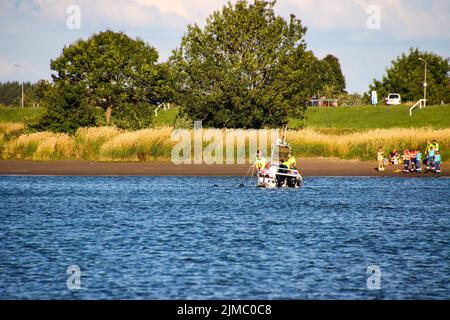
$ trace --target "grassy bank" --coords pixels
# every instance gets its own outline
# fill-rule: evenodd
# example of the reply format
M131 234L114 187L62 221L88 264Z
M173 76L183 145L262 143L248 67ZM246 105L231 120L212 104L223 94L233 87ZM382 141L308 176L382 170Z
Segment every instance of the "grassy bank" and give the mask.
M172 140L172 127L134 131L125 131L112 127L81 128L73 135L44 132L28 134L21 133L20 127L0 126L0 150L2 159L52 160L57 159L80 159L106 161L169 161L171 157L171 151L177 141ZM387 152L395 148L401 150L405 148L417 148L424 150L428 140L437 139L441 145L442 155L444 161L450 158L450 128L442 129L423 128L415 129L400 128L394 129L375 129L362 132L341 134L328 134L312 129L307 128L302 130L289 130L287 134L287 141L291 143L297 157L336 157L344 159L358 159L362 160L375 159L376 152L381 145ZM234 130L230 132L239 137L247 136L252 133L258 135L258 131ZM204 136L213 136L224 131L215 129L204 129ZM210 144L206 141L204 147Z
M312 128L325 133L343 133L354 132L358 130L397 128L418 128L422 127L445 128L450 128L450 106L430 106L421 110L416 109L410 118L409 111L410 106L406 105L399 106L379 106L375 107L371 106L345 107L309 107L306 112L304 120L291 119L289 123L289 128L293 129L304 128ZM44 108L0 108L0 123L15 122L22 122L26 118L44 113ZM173 108L167 111L159 110L158 115L153 121L155 127L166 126L173 126L178 113L178 108ZM103 113L99 113L99 117L103 117Z
M450 128L450 106L430 106L426 108L414 110L412 116L409 116L409 108L412 106L402 105L400 106L379 106L375 107L371 106L347 107L332 107L324 108L312 107L308 108L304 120L300 120L292 119L289 124L290 128L308 127L318 129L323 132L331 131L335 130L336 132L355 131L355 129L367 129L408 128L428 127L439 128Z
M385 107L361 106L363 107L308 108L305 121L291 120L290 128L302 127L302 130L289 130L287 138L298 157L336 157L344 159L374 159L379 145L387 152L393 149L416 148L424 150L427 141L435 139L441 144L444 160L450 159L450 106L434 106L414 111L412 118L408 114L409 106ZM73 135L44 132L27 134L22 122L24 118L42 113L43 109L0 108L0 158L5 159L24 159L39 160L62 159L79 159L109 161L137 161L170 160L172 147L176 144L171 139L173 125L178 113L177 107L166 111L160 110L154 121L155 128L136 131L126 131L111 127L81 128ZM218 130L204 130L207 135ZM237 131L238 136L249 132Z
M375 107L371 106L343 107L309 107L306 112L304 120L292 119L289 122L289 128L293 129L306 128L311 128L323 133L336 134L354 132L362 130L374 129L403 128L419 128L423 127L442 128L450 128L450 106L430 106L421 110L415 109L410 117L409 112L410 105L402 105L400 106L379 106ZM153 122L157 125L173 125L178 112L177 108L160 112Z
M45 110L44 108L30 108L4 107L0 107L0 123L17 122L23 122L26 118L31 117L37 116L43 114Z

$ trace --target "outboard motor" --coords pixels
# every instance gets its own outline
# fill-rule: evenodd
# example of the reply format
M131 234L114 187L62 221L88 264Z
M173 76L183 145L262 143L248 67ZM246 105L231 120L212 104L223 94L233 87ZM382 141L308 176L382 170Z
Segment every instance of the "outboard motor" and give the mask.
M277 185L277 187L282 187L284 183L286 180L286 176L282 175L276 175ZM288 170L287 166L281 164L278 171L279 173L286 174Z

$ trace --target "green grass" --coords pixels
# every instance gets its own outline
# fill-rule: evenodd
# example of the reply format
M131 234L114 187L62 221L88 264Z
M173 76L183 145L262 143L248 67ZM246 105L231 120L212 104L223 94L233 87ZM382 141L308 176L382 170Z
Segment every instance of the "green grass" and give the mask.
M328 134L344 134L353 132L361 129L392 128L412 128L419 127L450 128L450 106L430 106L423 109L415 109L411 117L409 115L409 108L412 106L404 105L399 106L379 106L375 107L371 106L343 107L308 107L305 120L291 119L289 123L289 129L295 129L305 127L313 128ZM166 111L159 111L158 116L154 118L154 123L155 127L164 126L173 126L174 122L179 110L177 107Z
M430 106L423 109L415 109L411 117L409 115L409 110L410 106L402 105L400 106L379 106L375 107L371 106L347 107L311 107L307 109L305 120L292 119L289 124L289 128L296 128L307 127L319 129L328 133L338 133L333 131L333 129L342 133L350 132L356 129L395 128L429 127L438 128L450 128L450 106Z
M165 111L163 110L158 110L158 116L153 118L153 124L155 127L168 126L173 126L179 111L179 107L176 107Z
M27 117L31 117L39 115L43 113L45 109L43 108L27 108L7 107L4 107L0 108L0 122L23 122Z
M343 134L352 132L362 129L389 128L407 128L422 127L443 128L450 128L450 106L430 106L423 109L416 109L410 118L409 111L410 106L403 105L399 106L380 106L376 107L370 106L346 107L308 107L304 120L291 119L289 123L289 129L295 129L305 127L316 129L323 133L332 134ZM42 114L45 108L0 108L0 109L0 123L9 122L23 122L25 118ZM159 109L158 116L154 118L154 127L169 126L173 126L179 110L177 107L166 111ZM103 113L99 114L103 118Z

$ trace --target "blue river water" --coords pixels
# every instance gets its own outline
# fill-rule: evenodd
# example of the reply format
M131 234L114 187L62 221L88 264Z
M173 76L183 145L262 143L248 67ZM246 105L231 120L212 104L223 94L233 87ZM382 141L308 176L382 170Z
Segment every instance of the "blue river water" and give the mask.
M302 190L259 190L255 188L238 188L240 179L235 177L77 177L28 176L0 176L0 299L450 299L450 178L344 178L316 177L306 178ZM78 265L81 273L67 274L68 266ZM78 290L73 288L74 277L80 280ZM374 274L367 270L370 265L377 268Z

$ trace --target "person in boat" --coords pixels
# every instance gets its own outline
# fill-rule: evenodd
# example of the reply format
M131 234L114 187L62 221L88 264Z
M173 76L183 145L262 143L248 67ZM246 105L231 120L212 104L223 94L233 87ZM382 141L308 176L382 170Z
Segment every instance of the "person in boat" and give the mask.
M289 152L287 160L281 162L278 172L282 174L287 174L289 169L295 169L296 163L296 159L293 155L292 152ZM294 178L283 176L285 175L278 175L277 178L277 183L279 187L286 183L289 185L291 185L295 182Z
M296 159L293 155L291 151L290 153L289 151L288 158L286 161L282 162L282 165L286 166L287 169L295 169L296 167Z
M260 170L265 168L267 163L267 161L265 157L263 155L261 150L258 150L257 152L256 159L254 165L257 170L260 171Z

